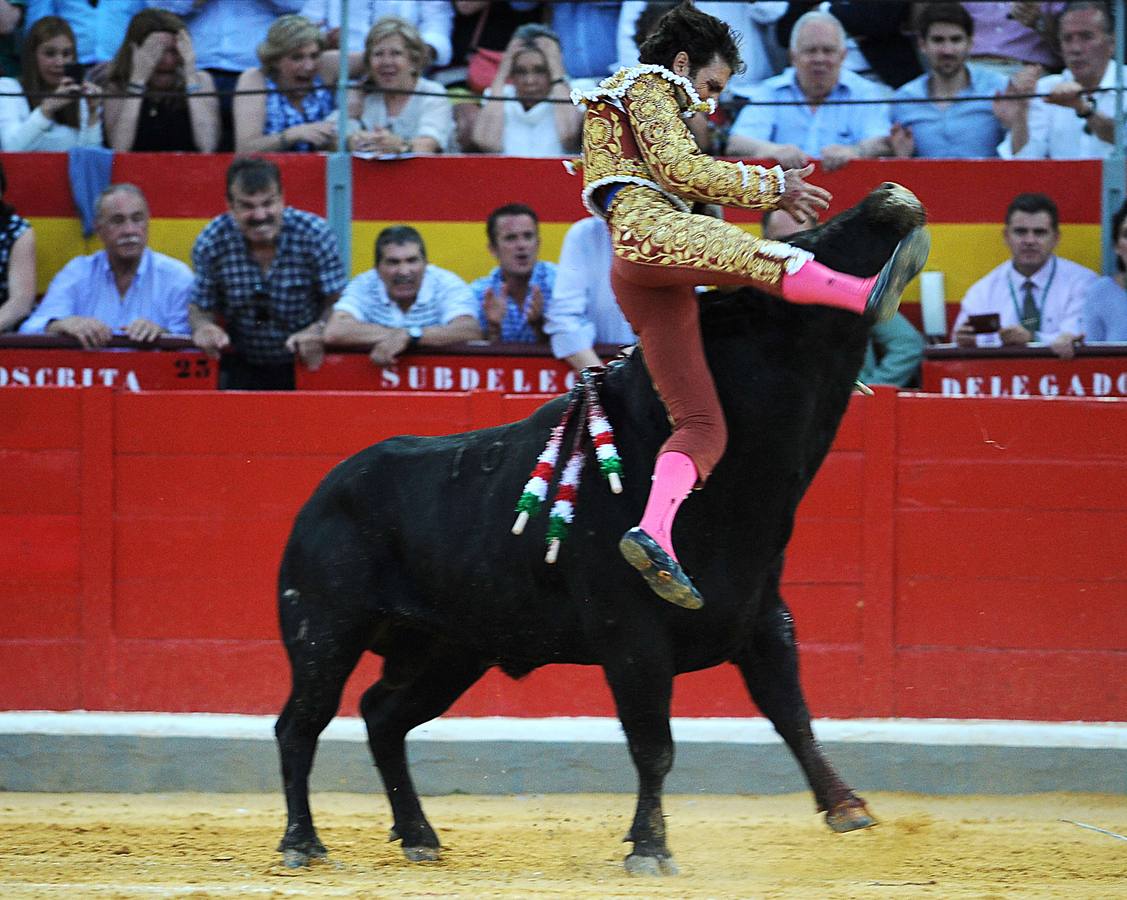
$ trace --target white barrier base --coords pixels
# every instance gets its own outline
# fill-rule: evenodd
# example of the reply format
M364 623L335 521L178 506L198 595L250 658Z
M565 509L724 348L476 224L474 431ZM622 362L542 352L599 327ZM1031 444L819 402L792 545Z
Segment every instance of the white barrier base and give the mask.
M814 731L822 742L976 746L1127 749L1127 722L1042 722L974 719L815 719ZM273 741L275 716L193 713L90 712L0 711L0 734L86 735L152 737L182 737ZM409 740L458 742L507 741L546 743L574 742L624 744L624 738L617 719L600 717L520 718L513 717L481 717L473 718L440 718L414 729ZM780 741L771 724L762 718L673 718L671 723L675 742L682 743L765 744ZM363 721L355 717L336 717L321 736L325 740L363 742L367 739Z

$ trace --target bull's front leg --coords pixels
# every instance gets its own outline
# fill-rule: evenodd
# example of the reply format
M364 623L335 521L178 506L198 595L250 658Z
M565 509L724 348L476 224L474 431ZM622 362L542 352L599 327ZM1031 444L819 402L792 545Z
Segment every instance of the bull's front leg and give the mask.
M650 646L644 650L619 648L616 652L617 659L604 667L639 780L636 811L631 827L624 840L633 843L633 851L625 858L625 869L633 875L676 875L678 870L667 845L662 800L664 780L672 766L674 751L669 721L673 674L669 654L659 654Z
M763 612L752 639L742 653L733 659L739 669L753 700L786 743L801 767L815 796L818 810L825 811L827 825L834 831L845 832L872 826L875 822L864 801L849 788L828 761L813 734L810 716L799 680L797 648L792 617L782 599L777 596L765 599L769 606Z

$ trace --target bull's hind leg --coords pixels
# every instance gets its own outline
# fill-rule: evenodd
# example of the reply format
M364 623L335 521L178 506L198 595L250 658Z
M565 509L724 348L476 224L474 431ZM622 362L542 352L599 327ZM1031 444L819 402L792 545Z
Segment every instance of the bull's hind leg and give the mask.
M405 738L411 729L440 715L484 673L486 667L477 658L446 647L440 649L433 646L401 648L385 657L383 677L364 693L360 709L366 723L373 758L383 780L393 816L393 825L389 839L402 841L402 851L409 861L426 861L439 859L441 843L424 814L410 774L406 755Z
M285 636L292 672L291 694L275 726L275 733L279 748L287 809L287 826L278 848L287 867L299 867L327 856L327 850L316 834L309 804L309 777L319 736L336 713L345 683L358 661L363 648L357 645L342 645L338 635L327 631L317 634L317 626L307 619L298 624L295 634Z
M797 649L792 618L781 598L776 597L762 615L751 643L734 661L741 673L753 700L784 740L799 763L815 796L819 811L826 811L826 823L835 831L844 832L872 826L876 823L863 801L843 781L826 758L813 734L810 716L799 680Z
M603 666L616 703L617 710L639 778L637 805L632 825L624 840L634 844L633 851L625 858L625 868L632 875L676 875L678 870L667 844L662 799L664 780L672 766L674 750L669 721L673 674L669 662L670 654L663 654L654 647L619 649L616 660Z

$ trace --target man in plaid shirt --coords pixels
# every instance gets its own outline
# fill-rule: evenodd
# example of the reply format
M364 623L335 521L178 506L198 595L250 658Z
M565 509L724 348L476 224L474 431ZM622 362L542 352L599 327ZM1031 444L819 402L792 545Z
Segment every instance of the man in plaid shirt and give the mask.
M552 263L538 260L540 241L538 216L528 205L514 203L495 209L487 219L488 248L500 264L490 273L474 281L470 286L479 307L479 320L487 339L492 342L547 343L544 329L544 311L550 303L556 276L556 266Z
M323 218L284 205L280 172L274 163L256 158L234 159L226 174L229 211L211 221L196 240L191 254L195 277L189 311L193 342L212 357L230 347L221 364L220 388L250 390L289 390L294 388L294 354L312 369L318 367L323 357L324 321L347 281L337 242Z

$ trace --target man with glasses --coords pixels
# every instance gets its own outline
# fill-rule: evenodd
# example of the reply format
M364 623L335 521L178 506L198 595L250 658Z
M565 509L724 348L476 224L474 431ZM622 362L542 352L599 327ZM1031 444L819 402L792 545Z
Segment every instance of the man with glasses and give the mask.
M234 159L227 173L228 212L212 220L196 240L191 253L195 277L189 313L193 342L214 358L226 349L221 365L220 388L246 390L291 390L294 386L294 354L314 370L323 359L323 324L348 280L335 237L322 218L284 205L280 173L276 164L259 158Z

